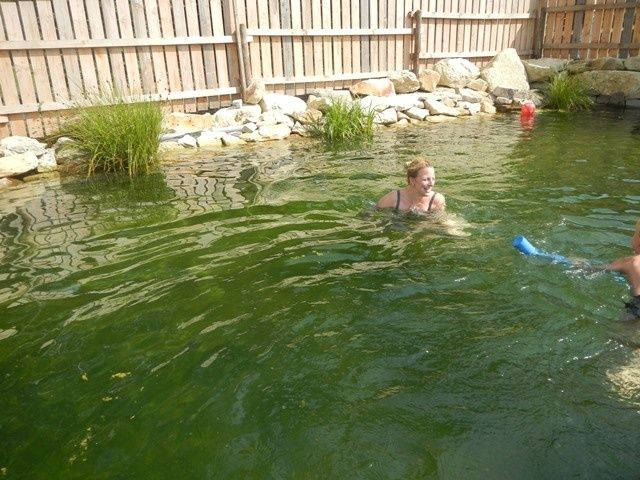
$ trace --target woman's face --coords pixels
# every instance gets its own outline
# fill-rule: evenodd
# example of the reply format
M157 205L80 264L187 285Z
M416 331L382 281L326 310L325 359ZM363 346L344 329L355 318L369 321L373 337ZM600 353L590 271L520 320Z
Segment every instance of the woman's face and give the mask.
M431 191L435 184L435 171L433 167L424 167L418 171L417 177L410 177L409 183L411 187L421 194L426 195Z

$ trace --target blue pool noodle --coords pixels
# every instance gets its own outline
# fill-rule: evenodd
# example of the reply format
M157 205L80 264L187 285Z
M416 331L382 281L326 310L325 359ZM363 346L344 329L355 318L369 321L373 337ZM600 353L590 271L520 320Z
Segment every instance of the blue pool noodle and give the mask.
M526 255L546 258L554 262L572 266L572 262L567 258L561 255L551 253L541 250L534 246L522 235L518 235L513 240L512 244L517 250Z

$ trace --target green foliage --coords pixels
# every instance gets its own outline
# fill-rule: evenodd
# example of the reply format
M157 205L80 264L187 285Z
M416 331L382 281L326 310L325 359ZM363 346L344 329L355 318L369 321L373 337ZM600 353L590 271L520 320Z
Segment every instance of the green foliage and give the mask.
M580 110L587 110L593 107L593 101L589 96L585 87L581 84L572 76L567 74L567 72L561 72L553 77L547 85L545 95L545 106L551 109L571 111Z
M97 172L127 172L130 177L151 171L157 166L157 152L159 144L159 137L162 132L162 107L157 103L146 101L127 103L119 94L111 92L107 94L100 94L87 100L85 105L78 106L71 118L62 125L55 137L67 137L71 139L63 148L71 150L87 160L87 174L91 175Z
M346 143L366 141L373 139L374 123L373 121L375 113L371 111L364 110L359 102L334 101L326 110L320 120L310 125L309 130L312 136L320 138L327 144L334 146Z

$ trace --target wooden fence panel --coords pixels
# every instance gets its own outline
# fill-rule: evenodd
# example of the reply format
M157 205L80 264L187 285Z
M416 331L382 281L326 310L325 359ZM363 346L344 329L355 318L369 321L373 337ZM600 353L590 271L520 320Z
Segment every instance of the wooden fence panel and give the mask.
M547 9L547 27L543 44L543 55L547 57L564 58L596 58L606 56L625 58L632 52L637 54L639 45L634 39L636 29L635 23L637 18L636 11L640 6L640 2L629 0L550 0ZM558 18L563 18L562 34L558 35Z
M548 9L542 46L543 56L565 58L593 58L606 55L623 57L639 54L640 28L636 28L640 2L617 0L307 0L1 0L0 5L0 69L8 74L0 75L0 129L5 117L10 117L9 132L36 135L52 130L56 113L82 98L85 92L111 85L124 95L143 93L149 98L168 99L178 111L200 111L223 106L240 93L243 79L262 78L270 90L303 96L317 87L345 88L361 78L386 76L390 71L414 68L414 55L418 56L418 67L430 66L444 57L465 57L482 67L501 49L514 47L524 59L532 54L537 12L542 2ZM250 71L241 70L241 50L234 37L240 23L247 26ZM412 13L419 9L424 14L419 21L422 33L420 47L415 47Z

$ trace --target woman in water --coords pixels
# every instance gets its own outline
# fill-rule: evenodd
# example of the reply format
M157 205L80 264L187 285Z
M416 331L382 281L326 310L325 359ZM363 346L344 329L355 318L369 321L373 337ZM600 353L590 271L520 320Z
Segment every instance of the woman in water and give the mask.
M407 186L401 189L390 192L383 196L377 203L376 208L381 209L391 208L397 212L406 213L410 212L421 214L441 212L445 211L445 199L443 195L432 191L436 181L434 168L426 157L419 156L405 165L407 182Z

